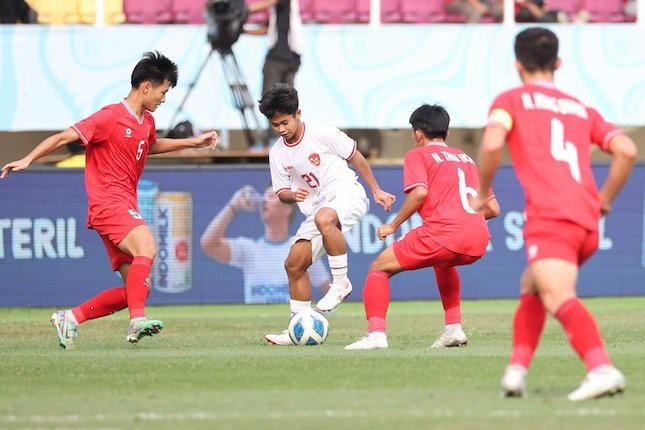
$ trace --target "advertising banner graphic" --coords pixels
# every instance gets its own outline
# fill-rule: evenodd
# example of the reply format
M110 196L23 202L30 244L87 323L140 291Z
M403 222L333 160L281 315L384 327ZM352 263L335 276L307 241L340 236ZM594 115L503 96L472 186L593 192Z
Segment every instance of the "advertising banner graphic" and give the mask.
M284 266L291 239L303 218L295 206L283 206L270 189L270 175L267 167L199 168L177 169L147 168L138 187L139 210L153 231L157 244L150 304L267 303L288 302L288 288ZM111 270L103 244L95 232L85 228L87 206L83 171L36 170L13 174L3 181L0 191L0 274L0 307L27 306L73 306L105 289L121 285L120 276ZM638 166L613 206L611 214L600 222L599 251L583 266L579 281L580 296L645 295L645 166ZM512 169L504 167L497 176L493 187L502 209L500 217L488 221L492 237L486 255L473 265L460 267L463 297L467 299L517 297L519 279L526 262L522 233L524 196ZM378 226L393 219L405 198L402 189L402 168L398 166L375 166L374 172L382 188L397 195L397 200L390 214L374 203L360 224L347 234L349 276L356 290L350 300L360 300L362 286L371 261L395 239L422 222L416 215L403 225L396 235L381 242L376 236ZM398 274L391 281L392 299L438 299L433 270L426 269ZM323 258L309 269L315 299L320 298L330 278L327 257ZM601 184L607 174L607 167L594 167L595 179Z

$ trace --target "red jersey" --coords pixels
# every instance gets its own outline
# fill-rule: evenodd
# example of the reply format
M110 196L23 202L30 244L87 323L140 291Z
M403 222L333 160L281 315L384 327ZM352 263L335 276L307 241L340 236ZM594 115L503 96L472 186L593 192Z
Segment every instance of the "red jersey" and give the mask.
M157 141L154 119L150 112L146 111L140 119L124 99L123 102L106 106L94 114L72 126L84 145L87 146L85 180L89 206L87 225L91 227L94 216L106 208L117 205L125 205L137 211L137 183L144 167L150 145Z
M607 152L609 139L623 132L612 124L605 121L597 111L586 106L577 99L560 91L549 82L525 85L502 93L494 101L489 112L488 126L499 126L508 131L507 137L510 155L518 177L525 191L527 221L538 218L569 220L591 231L597 230L600 213L600 202L597 187L592 173L590 155L592 142Z
M470 205L470 200L476 196L476 191L479 186L478 170L473 160L461 150L449 147L443 143L432 143L422 147L415 148L407 152L404 163L404 192L407 193L417 186L422 186L428 188L428 193L418 210L424 222L424 227L429 230L434 240L446 248L456 253L479 256L484 254L490 237L484 216L474 211Z

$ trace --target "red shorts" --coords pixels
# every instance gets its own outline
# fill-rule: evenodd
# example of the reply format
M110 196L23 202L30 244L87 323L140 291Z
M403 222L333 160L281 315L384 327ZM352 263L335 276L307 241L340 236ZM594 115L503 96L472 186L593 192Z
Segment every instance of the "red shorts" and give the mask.
M133 257L127 253L118 248L118 244L123 240L132 229L141 225L147 225L142 216L135 210L122 205L121 207L112 207L102 211L92 219L91 228L97 231L104 243L113 270L116 271L123 264L132 262Z
M590 231L575 223L565 220L545 220L528 220L523 231L528 261L529 264L539 259L548 258L555 258L571 262L579 266L596 252L600 238L598 231Z
M432 239L429 232L422 227L418 227L408 232L405 236L396 240L393 244L393 250L397 260L402 267L407 270L414 270L422 268L431 267L441 268L472 264L481 258L481 256L471 256L454 252L446 248Z

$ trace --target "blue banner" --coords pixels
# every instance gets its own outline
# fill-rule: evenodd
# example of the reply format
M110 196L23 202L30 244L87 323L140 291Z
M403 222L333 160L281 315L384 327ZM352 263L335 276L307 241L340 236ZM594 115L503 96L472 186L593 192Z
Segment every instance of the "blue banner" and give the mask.
M149 304L260 303L285 301L288 297L283 262L289 247L289 239L303 219L298 212L292 221L287 213L277 214L268 197L262 197L270 182L268 167L146 169L139 190L139 212L149 221L157 240L158 252L153 273L153 289ZM3 203L0 215L0 306L74 306L102 290L122 284L119 276L111 271L106 252L98 235L85 227L87 205L82 171L37 170L9 175L0 185L0 199ZM583 296L641 295L645 290L645 166L638 166L614 205L612 213L601 221L599 251L582 267L578 292ZM523 193L511 168L501 168L494 183L495 192L502 208L502 215L488 222L492 236L489 252L475 264L460 268L463 297L468 299L517 297L519 279L526 262L521 231L523 224ZM372 208L359 225L346 234L349 253L349 276L356 289L351 299L360 301L362 285L370 263L394 238L382 242L374 236L377 226L396 215L384 212L380 206L372 203ZM432 268L396 275L391 283L392 299L437 299L438 295ZM404 201L401 166L373 168L382 188L397 195L396 211ZM310 270L315 299L322 296L320 286L330 280L325 256L320 264ZM594 167L594 173L599 184L606 178L608 167ZM419 224L421 220L416 216L403 225L398 235ZM226 209L235 198L236 210Z

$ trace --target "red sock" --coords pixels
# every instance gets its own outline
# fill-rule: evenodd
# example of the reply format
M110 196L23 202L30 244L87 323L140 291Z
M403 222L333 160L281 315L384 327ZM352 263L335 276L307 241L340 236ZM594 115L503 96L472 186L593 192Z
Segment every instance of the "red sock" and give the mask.
M510 364L517 364L527 368L529 367L539 342L546 318L546 310L538 294L524 294L520 296L520 302L515 314L513 324L513 331L512 352L510 360Z
M141 317L145 317L145 304L150 286L150 282L149 277L153 260L147 257L141 256L136 256L133 260L126 280L127 298L127 302L131 319Z
M72 309L72 312L79 324L85 321L98 318L115 313L127 307L127 299L126 288L121 286L103 291L91 299Z
M588 372L600 365L607 364L611 364L609 357L603 344L599 330L595 321L591 314L581 302L576 298L571 298L560 306L555 315L562 325L571 345L584 362Z
M456 267L448 267L444 268L435 268L435 273L437 285L445 313L445 324L461 323L460 294L460 277Z
M389 281L389 277L385 272L379 271L369 271L367 275L363 292L363 298L366 312L366 316L368 320L368 332L372 332L377 331L382 332L386 332L386 324L385 319L390 300Z

